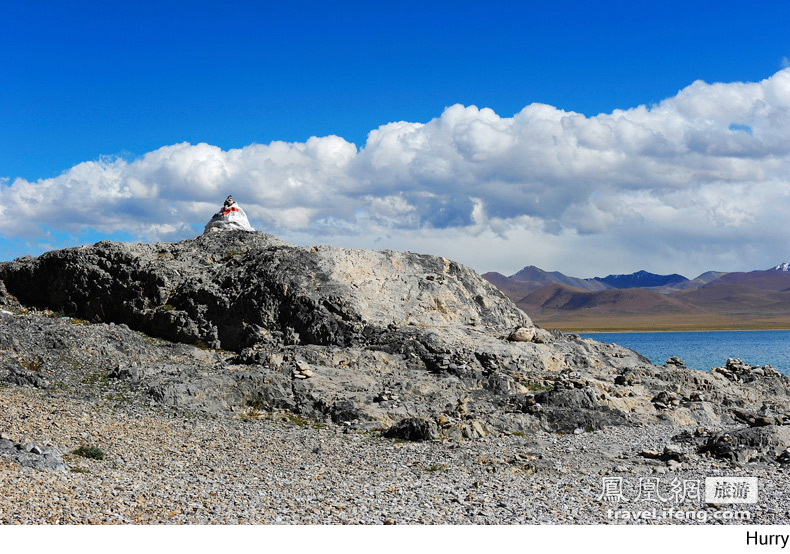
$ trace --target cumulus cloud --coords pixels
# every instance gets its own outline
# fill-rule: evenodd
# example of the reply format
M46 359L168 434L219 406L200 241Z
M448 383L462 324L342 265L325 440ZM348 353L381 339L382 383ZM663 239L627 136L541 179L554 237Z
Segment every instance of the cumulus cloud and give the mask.
M715 264L768 264L789 259L786 214L790 212L790 67L758 83L694 83L656 105L636 107L590 117L543 104L530 104L512 117L503 117L488 108L454 105L427 123L393 122L372 130L361 149L338 136L313 137L303 143L276 142L225 151L209 144L179 144L162 147L135 160L103 159L82 163L54 178L35 181L0 179L0 234L8 238L37 241L51 229L74 233L89 227L100 233L125 232L145 240L171 240L192 236L230 192L241 202L256 228L297 238L336 237L335 242L366 247L381 246L417 249L420 244L439 252L452 239L469 246L460 250L462 260L480 269L515 270L529 262L585 276L606 271L634 271L640 263L655 270L746 269ZM585 249L585 255L558 255L555 249ZM649 265L656 256L672 256L676 263Z

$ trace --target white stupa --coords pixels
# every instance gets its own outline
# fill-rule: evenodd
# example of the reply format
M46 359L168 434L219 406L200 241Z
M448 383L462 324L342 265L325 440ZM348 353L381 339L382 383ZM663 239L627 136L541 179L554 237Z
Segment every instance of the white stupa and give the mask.
M241 207L236 203L230 194L225 201L222 209L214 215L206 225L204 230L204 234L215 231L236 230L255 231L250 225L247 216Z

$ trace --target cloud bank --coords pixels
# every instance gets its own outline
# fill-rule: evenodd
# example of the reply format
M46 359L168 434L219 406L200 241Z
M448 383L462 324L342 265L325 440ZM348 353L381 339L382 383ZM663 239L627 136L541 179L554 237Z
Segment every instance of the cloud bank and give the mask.
M104 159L82 163L53 178L31 182L21 179L0 181L0 233L9 240L42 241L52 232L78 233L87 228L106 234L123 232L146 241L193 237L230 192L243 205L254 227L298 241L422 250L452 255L478 269L510 272L530 263L583 276L641 269L679 271L755 269L790 259L788 215L790 211L790 67L758 83L693 83L661 103L589 117L542 104L530 104L512 117L501 117L490 109L453 105L428 123L393 122L371 131L361 149L338 136L313 137L303 143L256 144L226 151L212 145L184 143L162 147L135 160Z

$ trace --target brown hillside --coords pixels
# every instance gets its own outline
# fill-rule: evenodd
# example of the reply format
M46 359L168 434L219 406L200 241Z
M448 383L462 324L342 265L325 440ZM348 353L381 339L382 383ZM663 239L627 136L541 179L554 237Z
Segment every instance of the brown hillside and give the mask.
M747 273L725 274L696 289L664 294L649 289L612 289L601 291L588 291L563 284L553 283L534 290L517 290L512 287L513 280L499 274L486 274L486 278L501 289L540 326L568 331L597 330L689 330L712 329L790 329L790 274L769 270Z
M701 311L696 306L692 306L677 299L654 291L639 289L612 289L601 291L586 291L558 284L551 284L521 299L516 303L526 311L536 316L540 313L556 310L594 312L601 315L665 313L695 313Z
M684 293L677 293L672 296L680 301L700 307L709 311L723 314L752 316L757 314L768 315L790 315L790 292L756 288L742 283L725 283L712 286L706 286L696 290ZM768 280L762 279L756 282L763 287L768 284ZM750 285L755 281L749 281Z
M523 297L540 288L543 284L532 282L516 281L505 276L497 272L489 272L480 276L498 288L511 299L518 299Z
M712 288L723 285L742 284L755 289L771 291L785 291L790 289L790 272L786 272L771 270L764 271L742 272L729 273L705 285L700 288Z

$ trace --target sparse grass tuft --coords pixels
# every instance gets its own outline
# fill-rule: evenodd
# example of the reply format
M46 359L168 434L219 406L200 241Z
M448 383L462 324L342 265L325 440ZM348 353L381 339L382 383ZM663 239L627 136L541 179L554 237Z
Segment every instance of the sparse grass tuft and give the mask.
M298 415L294 414L285 414L282 419L285 422L290 423L296 425L300 427L304 427L310 424L308 420Z
M282 421L301 427L309 427L313 429L322 429L326 428L326 424L317 421L311 420L295 414L286 413L282 417Z
M20 360L20 365L29 371L34 372L39 372L41 369L42 363L38 360L27 359L29 360Z
M83 445L73 451L72 453L79 456L91 459L100 460L104 460L105 454L99 447Z
M541 382L536 382L527 380L523 380L519 383L530 391L535 392L541 392L548 391L553 389L553 387Z
M246 411L240 415L241 419L244 420L260 419L266 415L264 408L265 407L263 401L259 399L248 399L246 402Z
M247 399L246 404L248 409L260 412L264 411L266 406L263 400L259 398L255 398L253 399Z
M86 375L82 378L81 383L85 385L101 385L105 384L109 382L109 377L106 371L101 370L97 370L90 373Z
M212 348L206 343L202 340L198 339L193 342L193 346L201 350L205 350L206 351L211 350L215 350Z
M240 251L230 250L219 260L222 262L226 262L232 259L237 256L238 256L244 253Z

